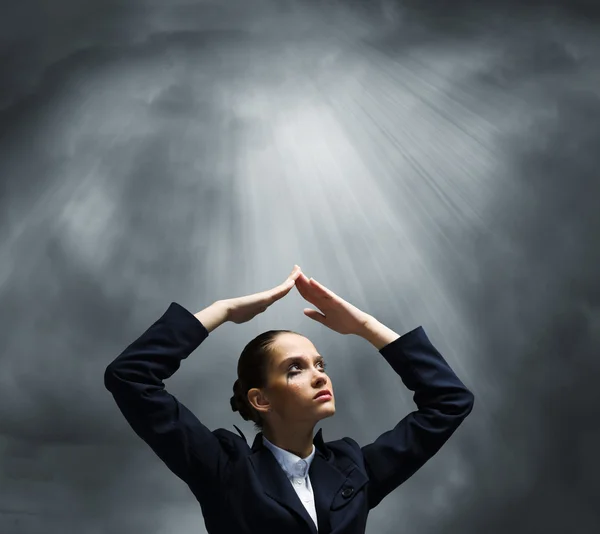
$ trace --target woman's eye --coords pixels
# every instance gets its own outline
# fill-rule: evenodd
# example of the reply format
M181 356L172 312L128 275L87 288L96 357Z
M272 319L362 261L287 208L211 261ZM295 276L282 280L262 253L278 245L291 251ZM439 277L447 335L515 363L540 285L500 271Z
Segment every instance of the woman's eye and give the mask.
M300 366L300 364L296 363L290 366L288 370L289 373L296 373L301 371L294 371L293 368L299 368ZM322 361L318 363L320 364L324 372L325 369L326 371L327 364L324 362Z

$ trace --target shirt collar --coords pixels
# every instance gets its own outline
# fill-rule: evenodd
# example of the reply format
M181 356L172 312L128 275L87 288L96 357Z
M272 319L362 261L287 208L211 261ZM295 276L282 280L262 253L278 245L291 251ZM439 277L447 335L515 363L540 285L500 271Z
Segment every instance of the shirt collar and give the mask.
M330 461L332 457L332 452L327 446L323 438L322 433L322 429L319 429L315 436L314 435L313 443L315 446L317 453L321 454L326 461ZM251 446L252 453L255 453L264 448L263 441L263 433L259 431L256 435ZM242 432L234 424L234 426L240 435L244 440L247 443L246 439Z
M306 476L315 455L315 445L313 444L311 453L308 457L303 459L296 455L277 446L272 443L263 435L262 437L264 445L271 451L282 468L289 477L302 478Z

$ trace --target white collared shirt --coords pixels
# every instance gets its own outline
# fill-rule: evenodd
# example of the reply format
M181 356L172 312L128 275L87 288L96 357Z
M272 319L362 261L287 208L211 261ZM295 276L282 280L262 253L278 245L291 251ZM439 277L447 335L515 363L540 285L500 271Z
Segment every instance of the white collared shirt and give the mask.
M267 440L263 435L262 439L265 446L270 450L290 481L300 500L318 528L318 524L314 499L314 495L308 472L315 454L315 448L314 443L311 454L307 458L303 459L294 454L287 451L276 446Z

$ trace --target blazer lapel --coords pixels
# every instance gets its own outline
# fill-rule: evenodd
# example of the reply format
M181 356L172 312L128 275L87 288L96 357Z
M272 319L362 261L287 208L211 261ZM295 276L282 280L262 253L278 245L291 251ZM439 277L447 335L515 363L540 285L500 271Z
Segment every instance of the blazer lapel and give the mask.
M312 519L306 510L289 481L285 473L271 452L262 443L262 433L258 433L252 447L253 453L249 458L265 493L275 500L280 504L303 518L313 534L317 534L317 530Z
M309 470L309 474L314 495L318 522L318 532L314 523L289 481L285 473L271 452L262 443L262 431L256 435L252 448L252 453L249 458L265 493L275 500L280 504L303 518L313 534L329 534L331 530L329 518L331 506L336 495L348 478L333 465L333 455L323 442L321 429L314 438L316 452Z
M347 503L350 496L367 482L366 478L347 457L335 457L331 449L326 446L322 437L321 428L316 435L314 441L317 451L310 468L309 473L314 494L319 527L318 534L330 534L332 530L331 519L331 511L339 508Z

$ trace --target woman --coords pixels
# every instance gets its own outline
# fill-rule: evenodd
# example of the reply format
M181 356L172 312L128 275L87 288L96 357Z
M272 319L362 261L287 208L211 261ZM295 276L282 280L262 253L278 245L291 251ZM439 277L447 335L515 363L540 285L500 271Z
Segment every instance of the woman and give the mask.
M421 327L400 336L304 274L297 265L285 282L274 289L247 296L218 301L194 315L174 302L157 321L106 368L104 382L130 426L192 491L201 506L208 534L364 534L368 512L419 469L444 444L472 409L474 398L430 342ZM306 308L303 313L338 333L360 335L375 347L414 395L417 410L406 416L393 428L362 448L351 437L324 443L321 430L312 438L316 423L335 414L334 392L322 358L310 340L292 331L269 331L252 340L241 354L231 405L247 420L253 420L259 432L250 448L244 437L222 428L210 431L191 411L165 390L163 381L177 371L183 359L190 355L215 328L228 321L238 324L247 322L287 294L295 284L302 297L321 311Z

